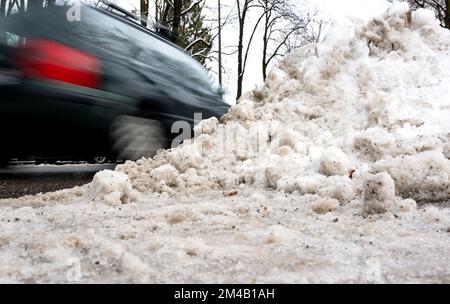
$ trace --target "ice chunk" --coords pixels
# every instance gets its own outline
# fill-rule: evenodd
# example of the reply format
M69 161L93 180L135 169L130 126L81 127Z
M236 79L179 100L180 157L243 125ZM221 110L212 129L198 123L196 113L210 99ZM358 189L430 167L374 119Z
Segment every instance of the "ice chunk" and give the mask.
M391 176L387 172L383 172L367 177L364 181L364 197L367 211L370 213L383 213L391 210L395 203L396 198L395 193L395 183Z
M320 172L325 175L329 176L340 175L348 175L353 168L352 164L348 159L346 155L339 149L335 147L331 147L325 150L320 161Z
M319 214L324 214L333 211L339 207L339 201L335 199L331 198L322 198L315 201L311 204L311 209L315 212Z
M197 124L194 128L194 133L196 137L197 137L202 134L211 134L215 132L217 128L218 123L218 119L215 117L211 117L211 118L204 120L203 120Z
M177 170L171 165L170 164L166 164L154 169L150 172L150 177L152 178L152 182L155 183L159 183L161 182L168 186L173 186L171 187L177 186L178 182L178 178L179 174Z
M90 200L103 202L109 205L114 205L126 204L132 202L137 199L127 175L123 173L109 170L105 170L97 173L94 177L93 181L88 185L87 196Z
M396 187L399 194L405 198L412 198L419 201L445 201L450 200L450 160L445 158L441 151L433 150L435 151L428 151L406 156L405 155L390 159L382 160L376 163L374 167L378 170L383 171L387 171L395 181Z

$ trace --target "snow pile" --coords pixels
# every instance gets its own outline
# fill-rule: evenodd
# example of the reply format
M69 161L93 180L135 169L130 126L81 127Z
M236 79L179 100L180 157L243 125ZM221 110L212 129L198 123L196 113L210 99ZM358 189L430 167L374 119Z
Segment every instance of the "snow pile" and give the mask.
M162 151L153 158L125 164L117 169L127 174L134 187L141 192L182 193L186 194L213 189L229 190L248 186L317 195L326 199L316 207L322 212L336 207L336 199L342 205L355 199L367 201L369 211L379 212L413 205L411 200L432 202L450 200L450 77L450 32L441 28L430 11L424 10L410 11L407 3L394 4L384 15L365 24L356 23L349 27L335 27L320 44L302 48L284 60L269 76L264 87L248 94L221 119L221 124L214 118L202 121L195 129L195 138L172 150Z

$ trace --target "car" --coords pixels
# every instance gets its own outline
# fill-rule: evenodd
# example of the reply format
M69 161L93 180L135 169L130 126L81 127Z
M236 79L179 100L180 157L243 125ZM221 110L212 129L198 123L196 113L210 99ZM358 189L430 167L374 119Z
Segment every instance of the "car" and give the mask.
M186 52L153 31L143 27L133 20L112 10L81 5L80 21L69 20L67 12L71 7L62 5L23 12L0 18L0 159L3 166L12 158L65 159L90 159L99 161L137 159L143 156L152 156L159 148L167 148L177 134L172 133L174 123L178 121L187 122L192 129L196 112L204 119L215 116L219 118L228 111L229 105L223 101L221 88L212 81L209 72Z

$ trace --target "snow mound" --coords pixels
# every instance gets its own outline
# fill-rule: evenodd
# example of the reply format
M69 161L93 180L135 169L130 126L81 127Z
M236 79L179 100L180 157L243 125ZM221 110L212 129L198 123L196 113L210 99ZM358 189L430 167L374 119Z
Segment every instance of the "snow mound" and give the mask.
M245 97L217 122L215 118L203 121L195 128L195 138L187 141L177 148L160 152L152 159L128 162L116 169L127 174L133 186L141 192L194 193L210 190L228 190L248 186L317 195L326 200L318 203L317 209L321 212L356 199L364 203L375 213L403 206L408 209L416 201L440 202L450 200L450 78L450 32L441 28L430 11L421 9L412 12L406 3L393 4L385 14L365 24L355 23L351 26L336 26L319 44L307 46L291 54L270 73L264 86Z

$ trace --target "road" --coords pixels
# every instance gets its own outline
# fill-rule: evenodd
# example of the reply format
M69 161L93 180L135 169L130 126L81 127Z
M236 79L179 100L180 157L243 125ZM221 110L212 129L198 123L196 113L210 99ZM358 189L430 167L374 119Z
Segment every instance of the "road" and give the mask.
M42 192L42 193L64 189L83 185L91 181L96 172L107 169L113 170L116 165L112 164L99 165L77 164L75 165L18 165L0 169L0 199L9 198L15 198L27 195L33 195Z

